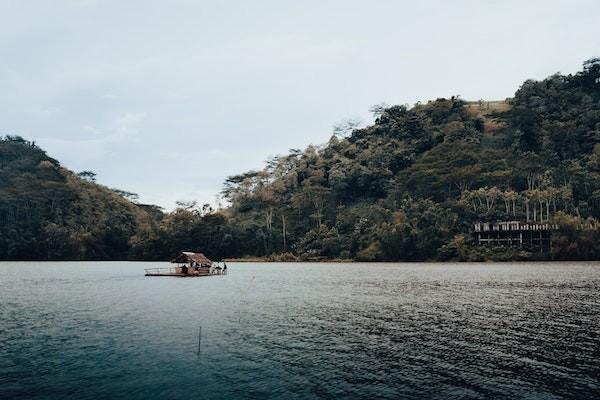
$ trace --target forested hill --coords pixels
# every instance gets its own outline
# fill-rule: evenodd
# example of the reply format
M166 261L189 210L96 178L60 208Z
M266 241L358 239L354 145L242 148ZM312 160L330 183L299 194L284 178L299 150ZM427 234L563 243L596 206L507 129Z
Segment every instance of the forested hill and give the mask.
M582 71L574 75L553 75L542 81L526 81L512 98L504 102L466 102L458 98L440 99L413 106L375 107L376 121L372 126L354 130L346 136L335 136L323 147L310 146L304 151L294 151L269 161L264 169L230 177L226 182L224 194L233 204L228 213L233 224L256 232L255 253L262 254L287 252L306 257L349 258L362 260L503 259L540 257L569 258L600 258L600 242L596 223L600 213L600 59L586 61ZM552 255L523 250L473 246L470 232L475 221L520 220L536 222L557 221L562 231L554 234Z
M600 59L591 59L576 75L553 75L542 81L526 81L510 100L493 102L467 102L457 97L436 100L413 106L374 107L375 123L365 128L341 127L326 145L312 146L270 159L263 170L247 172L227 179L222 193L231 205L218 211L189 202L181 204L173 213L164 214L151 207L139 207L108 189L68 172L37 148L22 140L6 139L0 143L0 258L93 258L167 259L179 250L203 250L210 258L260 256L276 259L319 259L336 258L364 260L600 259ZM476 245L471 232L474 221L514 220L557 224L561 229L552 233L553 247L542 252L526 246L512 248Z
M151 225L151 217L144 209L135 205L112 190L94 183L94 173L87 171L77 175L67 170L33 143L18 137L8 137L0 139L0 259L57 259L61 260L96 259L127 259L130 251L130 240L139 228Z

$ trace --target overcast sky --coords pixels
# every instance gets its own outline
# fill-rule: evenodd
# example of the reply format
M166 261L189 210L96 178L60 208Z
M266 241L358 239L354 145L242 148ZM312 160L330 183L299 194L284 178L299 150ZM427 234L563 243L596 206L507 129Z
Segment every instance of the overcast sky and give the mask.
M525 79L541 79L555 72L575 73L586 59L600 55L600 1L349 1L304 0L244 1L53 1L0 0L0 134L18 134L35 141L72 171L94 170L102 184L139 193L142 202L158 204L170 209L178 199L214 203L225 176L259 168L270 156L328 141L334 124L348 117L371 121L367 108L376 103L401 104L457 95L468 100L509 98Z

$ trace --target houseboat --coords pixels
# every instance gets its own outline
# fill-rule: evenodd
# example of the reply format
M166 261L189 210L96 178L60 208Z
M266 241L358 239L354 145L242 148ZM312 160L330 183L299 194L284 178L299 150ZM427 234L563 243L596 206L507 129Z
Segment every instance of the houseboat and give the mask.
M227 266L224 262L222 267L218 262L214 262L208 259L203 253L187 252L182 252L170 262L177 265L172 267L162 268L151 268L145 269L145 276L163 276L186 277L195 277L221 275L227 274Z

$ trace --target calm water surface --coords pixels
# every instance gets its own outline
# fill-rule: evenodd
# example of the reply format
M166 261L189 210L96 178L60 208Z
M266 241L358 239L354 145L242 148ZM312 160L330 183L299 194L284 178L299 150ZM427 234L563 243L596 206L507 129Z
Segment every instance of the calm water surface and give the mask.
M600 263L546 264L230 264L228 276L201 278L143 277L143 268L161 263L0 263L0 399L71 399L202 399L417 398L600 398Z

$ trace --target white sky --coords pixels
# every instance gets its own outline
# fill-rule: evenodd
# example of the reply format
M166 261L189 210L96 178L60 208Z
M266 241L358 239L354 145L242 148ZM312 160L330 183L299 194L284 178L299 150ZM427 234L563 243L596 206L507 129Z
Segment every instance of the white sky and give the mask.
M172 208L176 199L213 203L226 176L259 168L268 157L328 140L334 124L348 117L370 122L368 108L375 103L403 104L460 94L464 99L502 99L510 96L526 78L541 79L555 72L575 73L584 60L600 55L600 1L348 1L283 1L56 1L0 0L0 134L17 134L36 141L52 156L74 171L90 169L97 173L99 183L139 193L142 201Z

